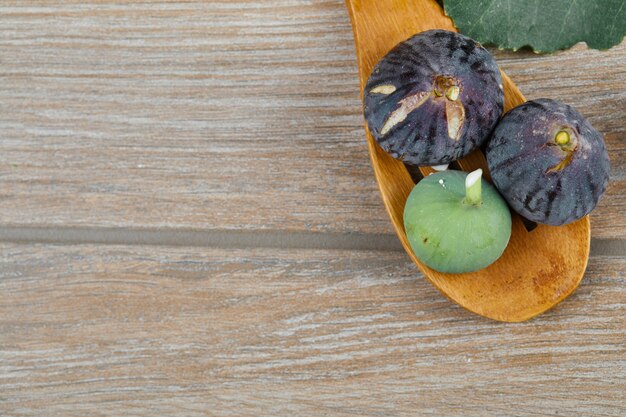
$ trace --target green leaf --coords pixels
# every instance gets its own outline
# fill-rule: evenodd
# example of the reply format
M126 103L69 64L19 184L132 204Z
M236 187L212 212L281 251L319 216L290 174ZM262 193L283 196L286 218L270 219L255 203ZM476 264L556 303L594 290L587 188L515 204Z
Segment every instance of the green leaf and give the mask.
M607 49L621 42L626 33L626 0L444 0L445 11L453 20L460 32L482 43L495 45L501 48L516 50L527 45L537 52L550 52L560 49L566 49L578 42L585 41L590 48L599 49Z

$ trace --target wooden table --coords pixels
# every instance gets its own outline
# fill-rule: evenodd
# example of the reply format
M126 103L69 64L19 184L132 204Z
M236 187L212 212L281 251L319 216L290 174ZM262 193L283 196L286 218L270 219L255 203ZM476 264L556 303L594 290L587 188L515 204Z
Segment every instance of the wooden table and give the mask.
M399 246L378 193L365 145L352 34L342 0L204 1L0 1L0 416L199 416L408 415L521 416L551 415L626 416L626 140L626 42L603 53L580 46L551 56L494 51L499 63L529 98L552 97L576 106L605 136L612 164L611 185L592 218L592 254L584 280L573 296L546 314L524 324L504 324L480 318L448 301L427 283Z

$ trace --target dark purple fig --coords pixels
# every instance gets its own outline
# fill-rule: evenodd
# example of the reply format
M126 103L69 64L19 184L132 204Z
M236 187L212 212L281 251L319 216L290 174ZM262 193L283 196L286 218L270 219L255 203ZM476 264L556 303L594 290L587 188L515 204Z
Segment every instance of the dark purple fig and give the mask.
M486 157L494 184L513 209L522 216L535 222L556 225L567 224L583 217L594 208L607 187L609 175L609 159L602 135L582 116L570 106L550 99L540 99L529 101L513 109L504 116L496 128L486 150Z
M502 113L504 100L501 76L496 63L488 51L472 39L454 32L439 30L430 30L416 35L399 44L378 63L371 74L364 91L364 114L371 133L382 148L393 157L412 165L434 165L445 164L464 156L479 146L488 138Z

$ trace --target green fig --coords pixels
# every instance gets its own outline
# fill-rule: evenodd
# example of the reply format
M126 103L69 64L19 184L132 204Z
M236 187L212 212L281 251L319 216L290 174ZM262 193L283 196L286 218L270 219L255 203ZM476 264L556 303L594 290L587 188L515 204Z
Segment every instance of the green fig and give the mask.
M431 268L441 272L452 273L472 272L486 267L496 261L504 252L511 235L511 216L508 206L495 188L482 178L482 170L478 169L469 174L458 171L445 171L432 174L417 183L407 199L404 212L404 224L409 242L414 253L421 261Z

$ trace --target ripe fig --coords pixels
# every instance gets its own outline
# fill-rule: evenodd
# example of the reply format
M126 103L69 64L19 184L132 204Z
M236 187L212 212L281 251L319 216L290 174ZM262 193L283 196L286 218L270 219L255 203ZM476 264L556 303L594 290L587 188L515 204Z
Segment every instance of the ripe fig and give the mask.
M607 187L609 176L609 160L603 137L586 119L570 106L550 99L540 99L527 102L511 110L502 118L486 148L486 157L494 184L512 208L522 216L535 222L553 225L567 224L583 217L594 208Z
M415 255L427 265L437 271L451 273L471 272L487 267L501 256L507 246L511 233L511 217L509 209L505 202L494 187L481 178L482 170L479 169L469 174L458 171L443 171L432 174L421 180L410 193L404 209L404 224L408 239Z
M434 165L445 164L464 156L480 145L488 138L502 113L504 100L501 75L495 61L488 51L472 39L454 32L442 30L431 30L420 33L397 45L377 64L369 78L364 91L364 113L370 132L381 147L393 157L412 165Z

